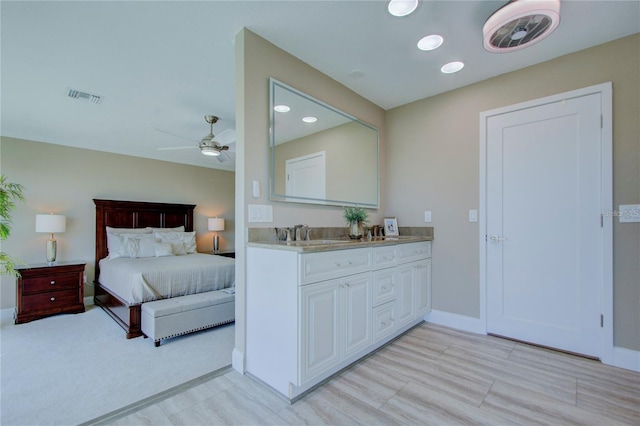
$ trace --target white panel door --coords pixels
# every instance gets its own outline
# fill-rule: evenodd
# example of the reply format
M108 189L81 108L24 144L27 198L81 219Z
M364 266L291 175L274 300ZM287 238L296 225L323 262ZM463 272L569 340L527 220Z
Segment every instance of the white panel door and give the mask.
M600 316L603 258L603 235L601 221L601 127L600 94L593 94L489 117L487 127L487 330L491 333L595 357L600 355Z
M334 280L315 284L306 285L301 288L301 314L302 318L301 331L301 341L302 345L301 352L301 382L303 383L338 363L340 359L339 324L339 295L340 286L338 280Z
M323 151L301 157L291 159L286 161L285 167L286 171L286 181L285 190L287 196L300 197L321 200L326 199L326 153Z
M344 345L344 358L348 357L369 346L372 342L371 319L371 296L372 280L371 273L366 273L345 278L342 283L343 299L343 325L344 335L343 339Z

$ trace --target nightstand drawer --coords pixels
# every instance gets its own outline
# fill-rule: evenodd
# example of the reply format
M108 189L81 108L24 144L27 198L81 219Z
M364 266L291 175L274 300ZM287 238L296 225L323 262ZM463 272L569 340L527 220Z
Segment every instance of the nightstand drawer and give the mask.
M73 288L77 289L79 284L79 277L77 273L73 274L55 274L45 277L24 278L22 283L24 295L46 291L53 291L61 289L68 289Z
M74 289L63 290L23 296L22 301L22 308L26 311L54 311L58 309L65 309L72 305L78 304L78 287Z

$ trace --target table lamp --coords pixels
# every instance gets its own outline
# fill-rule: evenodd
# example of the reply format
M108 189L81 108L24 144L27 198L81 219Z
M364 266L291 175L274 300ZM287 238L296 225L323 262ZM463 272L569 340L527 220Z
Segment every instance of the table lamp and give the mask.
M38 214L36 217L36 232L50 233L50 236L46 244L46 257L47 261L50 265L55 264L57 251L57 243L54 237L54 233L61 233L66 231L66 216L62 215L46 214Z
M219 252L219 238L218 231L223 231L225 226L224 219L215 217L217 218L208 218L208 231L214 231L215 233L213 241L213 253L216 254Z

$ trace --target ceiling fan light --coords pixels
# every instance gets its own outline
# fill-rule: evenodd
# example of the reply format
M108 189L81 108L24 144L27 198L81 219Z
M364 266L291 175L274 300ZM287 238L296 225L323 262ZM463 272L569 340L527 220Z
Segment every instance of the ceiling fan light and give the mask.
M220 151L217 149L213 147L208 146L204 146L200 148L203 155L210 156L218 156L220 155Z

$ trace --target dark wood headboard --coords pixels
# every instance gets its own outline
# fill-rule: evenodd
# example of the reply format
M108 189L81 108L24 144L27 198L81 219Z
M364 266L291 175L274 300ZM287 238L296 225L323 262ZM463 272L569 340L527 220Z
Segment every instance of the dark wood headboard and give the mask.
M94 199L96 210L95 269L95 281L98 282L99 272L99 261L108 255L106 227L125 228L133 228L156 227L161 228L183 226L187 232L193 231L193 214L195 205L146 202Z

